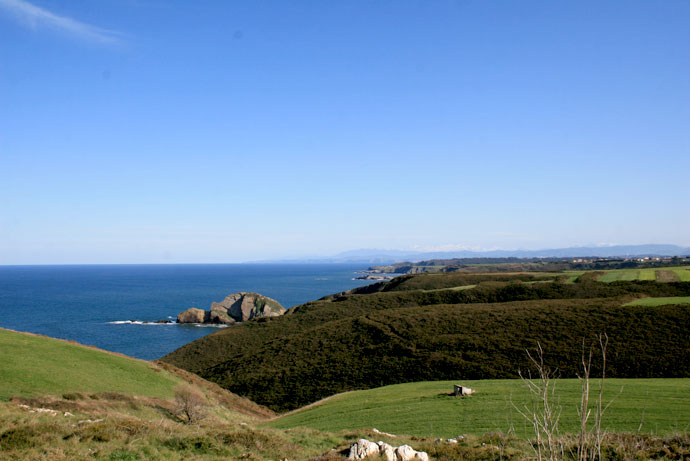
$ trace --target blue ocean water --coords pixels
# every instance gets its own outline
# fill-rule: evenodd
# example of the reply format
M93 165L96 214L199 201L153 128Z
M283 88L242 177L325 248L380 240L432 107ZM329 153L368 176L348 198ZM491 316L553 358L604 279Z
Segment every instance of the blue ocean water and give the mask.
M58 338L67 339L147 360L156 359L191 341L217 330L213 327L183 325L110 323L129 320L154 321L174 318L180 312L190 307L209 309L212 302L221 300L229 294L240 291L257 292L275 299L287 308L334 293L370 283L362 280L353 280L354 272L366 267L341 264L216 264L212 265L100 265L78 266L0 266L0 327L42 334Z

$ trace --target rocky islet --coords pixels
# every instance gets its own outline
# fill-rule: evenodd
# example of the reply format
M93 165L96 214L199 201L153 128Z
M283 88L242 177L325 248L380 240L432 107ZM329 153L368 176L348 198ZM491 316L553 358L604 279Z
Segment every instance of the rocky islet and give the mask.
M256 293L246 292L239 292L230 295L220 302L213 302L210 310L205 310L193 307L186 310L178 314L177 319L177 323L222 324L230 325L239 322L244 322L255 318L268 317L276 317L284 314L286 310L279 302L271 298Z

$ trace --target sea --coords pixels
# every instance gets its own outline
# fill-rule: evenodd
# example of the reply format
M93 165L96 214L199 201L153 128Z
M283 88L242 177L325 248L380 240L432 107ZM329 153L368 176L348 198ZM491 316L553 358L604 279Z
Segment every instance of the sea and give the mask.
M220 301L230 294L241 291L256 292L275 299L288 308L331 294L372 283L365 280L355 280L356 272L367 266L347 264L182 264L178 265L78 265L56 266L0 266L0 327L20 331L30 332L68 340L146 360L157 359L185 344L218 330L218 326L205 326L153 323L159 320L174 320L179 312L191 307L209 309L212 301Z

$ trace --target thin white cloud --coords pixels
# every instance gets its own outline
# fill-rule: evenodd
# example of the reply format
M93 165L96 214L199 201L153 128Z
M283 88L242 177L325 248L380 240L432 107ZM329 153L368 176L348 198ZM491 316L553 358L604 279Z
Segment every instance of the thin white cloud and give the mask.
M80 22L69 17L57 15L23 0L0 0L0 8L4 9L12 14L19 20L26 25L34 29L41 27L46 27L70 34L89 41L107 44L112 44L120 42L120 34L114 31L101 28Z

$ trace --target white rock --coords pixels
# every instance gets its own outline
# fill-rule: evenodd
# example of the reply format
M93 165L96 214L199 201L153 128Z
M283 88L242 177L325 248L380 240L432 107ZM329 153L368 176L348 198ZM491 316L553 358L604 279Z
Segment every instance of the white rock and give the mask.
M388 432L383 432L377 429L378 428L374 428L373 427L372 432L382 435L390 437L397 437L393 434L387 433Z
M393 447L389 444L382 441L378 441L377 444L379 448L379 450L381 450L389 448L393 449L395 447Z
M377 455L382 459L386 461L400 461L417 460L428 461L429 458L426 452L421 452L415 451L412 447L405 445L396 448L387 443L380 441L376 444L365 439L361 439L351 444L348 459L361 460L373 455Z
M388 461L396 461L396 456L393 447L385 442L379 441L377 444L379 448L379 455L383 460Z
M52 415L58 414L57 413L57 411L52 409L44 408L35 408L31 411L41 413L48 413Z
M409 461L414 459L416 452L413 448L408 445L403 445L395 449L395 454L398 461Z
M407 445L403 445L395 449L395 453L397 461L406 461L417 460L428 461L429 459L427 452L416 451L411 447Z
M101 422L105 420L102 418L94 420L86 419L88 420L82 420L78 421L78 424L91 424Z
M350 452L348 458L349 459L359 460L364 459L369 456L379 454L379 446L375 443L369 441L365 439L359 439L358 441L353 443L350 448Z

